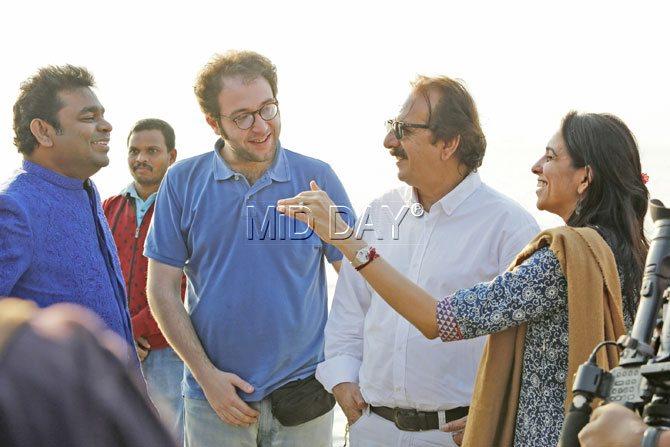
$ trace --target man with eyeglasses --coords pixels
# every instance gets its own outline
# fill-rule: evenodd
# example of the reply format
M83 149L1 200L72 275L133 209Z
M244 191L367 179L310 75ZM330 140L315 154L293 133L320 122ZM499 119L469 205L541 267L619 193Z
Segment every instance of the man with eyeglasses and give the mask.
M338 177L326 163L284 149L279 142L280 120L275 66L266 58L250 51L232 52L213 58L200 73L194 89L208 124L219 137L213 151L177 163L167 172L157 195L153 224L146 241L144 254L149 258L148 301L164 335L188 367L184 385L185 444L190 447L227 446L329 446L331 442L334 399L313 376L317 365L323 358L323 334L327 313L327 302L324 258L338 270L342 254L323 242L306 227L275 211L276 200L299 193L314 179L324 186L337 204L352 208ZM189 280L186 311L181 303L179 289L182 268Z
M397 118L388 120L384 145L397 161L398 178L407 184L385 194L371 203L365 217L374 229L361 235L387 261L438 299L460 288L491 279L506 269L517 254L539 230L533 218L519 205L482 183L477 170L482 163L486 145L474 101L461 83L446 77L418 77ZM326 330L325 361L318 366L316 376L335 397L349 420L351 447L400 446L452 446L460 441L460 433L445 433L447 423L463 427L472 395L475 377L484 342L484 338L448 343L428 339L382 300L348 262L341 269ZM359 268L364 267L367 253L362 253Z

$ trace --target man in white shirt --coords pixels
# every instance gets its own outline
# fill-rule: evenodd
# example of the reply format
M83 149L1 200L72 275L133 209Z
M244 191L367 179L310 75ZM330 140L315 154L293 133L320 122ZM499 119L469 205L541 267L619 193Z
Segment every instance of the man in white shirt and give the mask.
M505 270L517 253L540 231L534 219L515 202L483 184L476 170L481 165L486 145L473 99L460 83L446 77L418 77L397 119L387 121L388 132L383 144L397 160L399 179L408 185L387 193L370 204L357 225L358 231L392 265L439 299L459 289L489 280ZM439 427L466 415L485 338L447 343L428 339L383 301L349 263L343 263L335 292L333 304L325 331L325 361L318 366L316 376L338 401L349 421L351 446L455 446L451 433L440 432Z

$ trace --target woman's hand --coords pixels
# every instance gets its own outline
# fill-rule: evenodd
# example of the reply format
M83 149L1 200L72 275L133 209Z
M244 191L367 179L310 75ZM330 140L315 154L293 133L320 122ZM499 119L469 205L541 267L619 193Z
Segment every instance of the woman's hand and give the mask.
M324 242L337 246L350 237L353 231L341 217L337 207L326 193L319 188L315 181L311 181L310 186L311 190L302 192L292 198L282 199L277 202L277 210L291 217L306 223L309 227L313 229Z

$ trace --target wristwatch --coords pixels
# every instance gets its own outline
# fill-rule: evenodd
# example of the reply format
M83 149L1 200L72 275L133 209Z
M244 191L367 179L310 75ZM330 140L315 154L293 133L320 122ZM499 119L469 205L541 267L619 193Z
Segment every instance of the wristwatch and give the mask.
M358 271L367 265L379 256L376 252L375 248L371 246L365 246L357 251L351 263L354 268Z

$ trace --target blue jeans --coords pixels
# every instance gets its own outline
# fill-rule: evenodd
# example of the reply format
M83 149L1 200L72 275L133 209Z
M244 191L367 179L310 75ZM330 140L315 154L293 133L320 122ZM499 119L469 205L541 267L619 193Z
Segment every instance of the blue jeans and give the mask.
M331 447L332 439L333 410L324 415L300 425L292 427L286 427L282 425L272 416L269 397L259 402L247 402L250 406L260 412L257 422L249 427L236 427L223 422L214 411L206 400L192 399L186 397L184 401L185 411L185 447Z
M142 369L147 385L149 396L156 407L163 421L172 432L178 441L178 445L183 444L183 402L181 386L184 372L184 364L171 347L161 349L151 350L148 355L142 363Z

